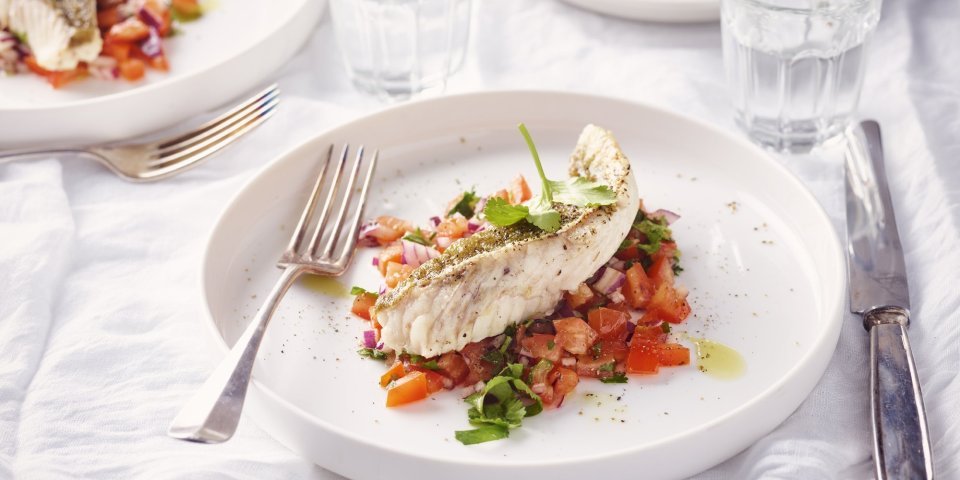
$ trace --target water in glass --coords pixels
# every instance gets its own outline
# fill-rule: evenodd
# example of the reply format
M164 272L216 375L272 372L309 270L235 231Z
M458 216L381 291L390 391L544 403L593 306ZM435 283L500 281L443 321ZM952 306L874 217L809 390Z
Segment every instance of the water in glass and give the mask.
M722 0L723 48L726 68L738 122L755 141L778 150L802 152L841 132L852 120L859 98L865 65L864 43L879 20L881 0Z
M360 90L390 99L403 99L427 89L445 87L448 76L463 65L469 33L471 10L471 0L331 0L331 11L336 37L351 80Z

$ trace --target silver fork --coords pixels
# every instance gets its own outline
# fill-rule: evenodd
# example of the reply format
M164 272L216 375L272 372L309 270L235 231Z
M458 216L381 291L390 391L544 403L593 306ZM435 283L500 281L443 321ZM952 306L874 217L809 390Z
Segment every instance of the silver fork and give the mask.
M288 246L277 263L283 272L253 319L237 342L203 385L183 407L168 427L168 435L180 439L205 443L220 443L230 439L237 428L256 355L270 320L284 294L298 277L305 273L333 276L341 275L348 267L356 247L359 226L378 155L375 151L367 169L350 227L344 240L340 241L343 224L355 196L358 173L364 156L363 145L359 148L348 179L345 184L340 180L348 157L348 147L344 146L325 197L316 225L305 246L306 235L315 215L333 152L332 145L327 151L317 179ZM332 230L326 229L334 209L337 210Z
M154 141L138 144L49 149L32 149L0 151L0 163L42 157L51 154L66 153L89 157L100 162L124 179L136 182L156 181L187 170L233 142L272 116L279 101L278 85L274 84L238 105L229 111L189 132Z

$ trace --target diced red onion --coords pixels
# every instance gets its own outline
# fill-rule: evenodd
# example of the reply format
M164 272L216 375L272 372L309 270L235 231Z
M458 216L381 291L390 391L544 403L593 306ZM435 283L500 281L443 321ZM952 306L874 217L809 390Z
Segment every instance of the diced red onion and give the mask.
M141 8L138 12L138 17L146 24L153 29L160 30L163 26L164 22L162 18L160 18L152 11L148 8Z
M481 197L477 202L474 208L475 213L474 218L481 215L484 209L489 197Z
M377 346L376 339L376 333L372 330L367 330L363 332L364 342L363 340L364 347L373 349Z
M362 226L359 233L358 245L367 247L380 245L377 238L383 234L383 227L375 221L372 221Z
M401 260L403 264L409 265L415 268L429 260L441 256L438 251L430 247L406 240L401 240L402 252Z
M668 210L663 209L659 209L647 215L654 218L662 218L666 220L667 225L669 225L680 219L680 215Z
M160 57L163 53L163 48L161 38L154 26L149 26L149 36L141 42L140 47L141 51L147 56L151 58ZM141 12L147 11L145 8Z
M380 343L376 345L376 349L379 350L384 350L384 344L385 343L381 342Z
M575 316L575 313L572 308L568 305L566 301L562 301L555 311L553 316L556 318L566 318Z
M602 266L589 278L584 282L588 285L593 285L599 280L603 273L606 268L606 267Z
M434 239L438 247L444 249L448 248L453 242L453 238L443 236L439 236Z
M442 221L440 217L436 216L434 216L429 219L431 223L434 227L438 226L441 222Z
M518 353L522 356L529 357L533 357L532 353L528 350L525 348L521 348L520 352Z
M572 366L576 364L576 358L572 357L563 357L560 362L563 366L567 367Z
M624 283L626 276L621 272L615 269L607 267L604 270L599 280L594 284L594 288L601 293L609 295L615 291Z
M374 257L371 262L373 266L378 267L379 267L380 262L379 257Z
M615 269L621 271L625 271L626 263L623 261L616 258L612 258L611 260L607 262L607 266Z
M616 290L610 294L607 295L611 302L616 303L621 303L625 301L625 297L624 296L620 290Z
M384 284L382 284L379 289L378 292L379 295L382 295L386 293L387 289L386 285Z
M111 57L101 56L88 63L88 69L90 74L96 78L106 80L112 80L119 77L119 70L117 60Z
M467 228L470 233L475 233L482 230L484 228L484 224L474 219L470 219L467 223Z

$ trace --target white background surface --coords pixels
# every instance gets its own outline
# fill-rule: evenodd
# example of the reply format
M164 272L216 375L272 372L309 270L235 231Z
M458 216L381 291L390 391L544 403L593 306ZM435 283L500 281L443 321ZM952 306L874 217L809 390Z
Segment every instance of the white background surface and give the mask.
M229 198L263 163L318 131L379 106L352 91L342 72L326 18L305 49L277 75L285 94L278 115L244 141L195 171L156 185L126 185L95 164L73 158L0 166L0 399L0 477L41 478L336 478L283 449L251 422L243 422L235 440L220 446L192 445L168 439L162 433L181 402L207 374L212 362L199 321L199 258L213 220ZM939 478L960 478L960 432L956 402L960 396L957 286L960 282L960 169L956 169L960 102L959 5L951 1L906 2L887 1L873 45L862 103L863 114L878 119L884 128L888 170L910 276L914 322L910 332L923 385ZM718 25L666 26L628 22L588 13L560 3L485 0L478 13L469 64L451 85L451 91L503 88L546 88L602 93L661 105L733 129L723 76ZM852 315L844 326L837 352L824 378L801 408L773 434L701 478L871 478L866 335ZM818 197L839 228L843 226L842 169L835 155L780 158Z

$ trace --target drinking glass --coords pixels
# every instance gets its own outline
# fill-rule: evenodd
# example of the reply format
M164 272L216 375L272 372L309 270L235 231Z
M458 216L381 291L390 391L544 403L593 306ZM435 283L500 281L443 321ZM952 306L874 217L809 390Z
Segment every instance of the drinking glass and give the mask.
M472 0L331 0L330 7L336 38L351 81L359 89L386 99L405 99L424 90L445 88L448 77L463 65L469 36Z
M724 61L730 86L738 124L758 143L781 151L804 152L843 131L855 114L860 94L865 66L865 43L880 18L881 0L721 0Z

